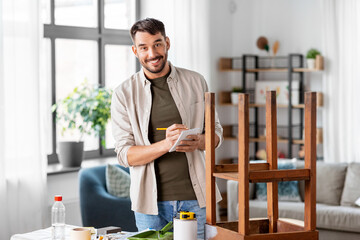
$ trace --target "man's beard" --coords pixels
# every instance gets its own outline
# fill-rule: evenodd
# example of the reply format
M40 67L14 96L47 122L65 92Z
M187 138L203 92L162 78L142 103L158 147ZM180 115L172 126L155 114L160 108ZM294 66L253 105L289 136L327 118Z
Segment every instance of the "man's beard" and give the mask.
M146 64L142 64L143 67L150 72L156 74L156 73L160 73L164 68L167 61L167 55L168 55L166 51L165 57L161 56L154 58L157 59L157 58L164 59L163 63L162 64L159 69L155 70L153 70L148 67L147 66ZM148 60L144 61L147 62L155 59L151 59L152 60Z

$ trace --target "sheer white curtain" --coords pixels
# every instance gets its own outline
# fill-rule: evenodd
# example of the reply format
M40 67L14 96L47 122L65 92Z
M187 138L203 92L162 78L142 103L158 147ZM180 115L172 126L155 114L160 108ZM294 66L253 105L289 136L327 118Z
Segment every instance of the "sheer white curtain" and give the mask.
M209 4L207 0L141 0L141 18L151 17L162 21L165 25L166 32L170 39L171 45L169 53L169 59L174 65L196 71L204 75L205 79L209 80L210 72L210 54L209 11Z
M207 0L178 0L174 2L174 11L173 18L174 26L173 35L174 33L173 41L176 47L172 49L174 57L180 66L196 71L204 75L205 79L209 80L210 68L210 51L209 14L209 4Z
M0 229L1 239L9 239L12 234L30 231L43 227L46 184L46 159L41 136L42 126L41 109L40 104L42 96L39 67L40 63L40 51L41 27L39 5L39 0L24 1L20 0L0 0L0 133Z
M324 49L323 53L326 59L326 67L323 84L325 99L324 115L323 119L324 125L324 160L331 162L360 162L360 61L360 1L356 0L339 1L335 0L322 0L323 28Z

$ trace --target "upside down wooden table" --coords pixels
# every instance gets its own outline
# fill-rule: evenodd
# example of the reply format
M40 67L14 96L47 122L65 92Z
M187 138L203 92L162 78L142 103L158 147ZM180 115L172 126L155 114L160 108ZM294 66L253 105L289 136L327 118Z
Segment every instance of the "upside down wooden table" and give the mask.
M239 94L238 113L238 164L231 164L215 165L215 98L214 93L205 93L205 102L206 174L206 214L205 239L212 240L297 240L318 240L318 232L316 228L316 92L309 92L305 93L305 169L277 170L277 136L276 91L267 91L266 96L266 141L267 163L249 163L249 94ZM278 181L293 181L295 180L305 180L305 217L303 222L295 220L278 218ZM239 222L230 222L216 223L215 202L215 177L238 181L239 191L239 204ZM267 193L268 217L263 219L249 219L249 182L267 182Z

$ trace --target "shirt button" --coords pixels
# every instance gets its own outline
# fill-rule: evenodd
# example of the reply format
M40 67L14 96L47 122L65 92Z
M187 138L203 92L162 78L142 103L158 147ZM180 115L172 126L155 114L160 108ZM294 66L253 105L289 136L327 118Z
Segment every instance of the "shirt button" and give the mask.
M192 185L195 187L196 185L197 184Z
M155 194L156 190L156 189L154 189L153 191Z

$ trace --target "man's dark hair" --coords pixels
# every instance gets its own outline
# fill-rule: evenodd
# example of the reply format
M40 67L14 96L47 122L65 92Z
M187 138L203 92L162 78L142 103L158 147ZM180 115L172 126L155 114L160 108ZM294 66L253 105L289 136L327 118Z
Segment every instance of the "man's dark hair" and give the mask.
M154 35L160 32L165 38L166 36L164 24L160 21L156 19L151 18L147 18L138 21L131 27L130 32L131 37L133 42L135 43L135 36L137 32L147 32L151 34L152 35Z

